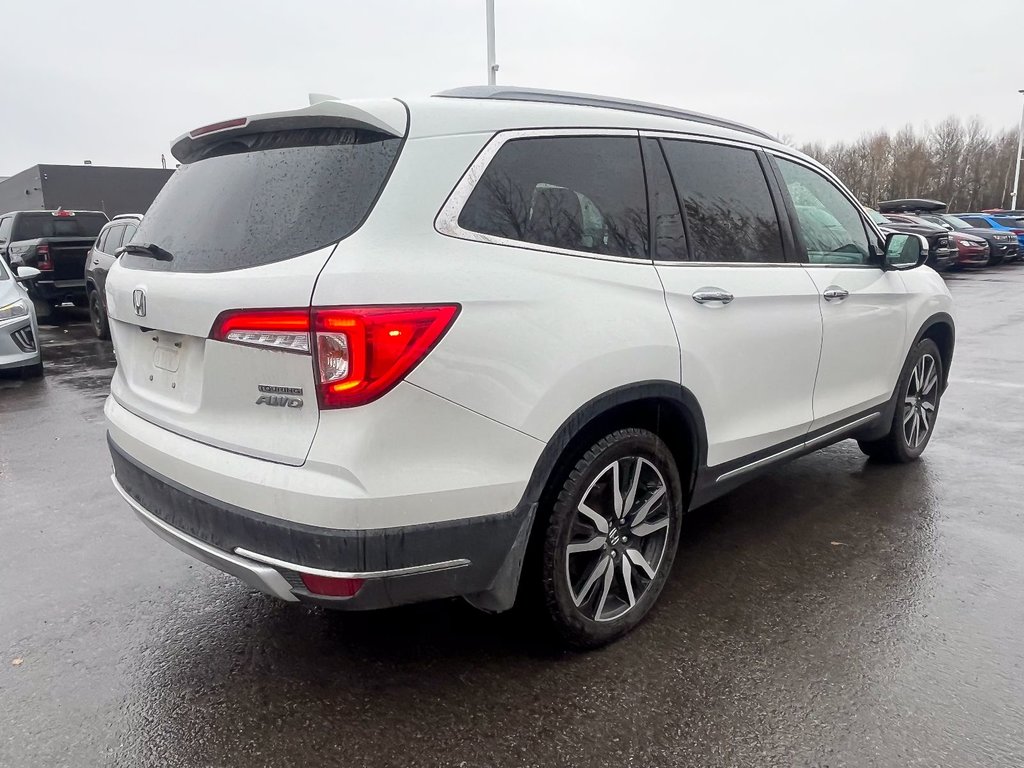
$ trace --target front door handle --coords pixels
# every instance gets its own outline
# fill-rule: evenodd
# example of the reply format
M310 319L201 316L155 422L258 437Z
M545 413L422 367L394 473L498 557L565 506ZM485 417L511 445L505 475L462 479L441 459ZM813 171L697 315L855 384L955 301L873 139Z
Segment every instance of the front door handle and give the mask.
M716 302L724 305L730 303L734 298L733 294L716 287L707 287L696 290L692 295L693 300L700 304L704 304Z
M841 301L849 296L849 292L841 287L832 285L824 290L823 295L826 301Z

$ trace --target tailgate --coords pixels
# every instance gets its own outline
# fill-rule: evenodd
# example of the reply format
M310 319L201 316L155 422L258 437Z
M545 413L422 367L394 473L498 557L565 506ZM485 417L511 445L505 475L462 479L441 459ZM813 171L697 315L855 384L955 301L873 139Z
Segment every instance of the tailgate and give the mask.
M85 265L88 253L94 241L94 238L75 240L60 240L54 239L49 241L50 254L54 265L53 279L59 281L84 280Z
M294 465L303 463L319 421L311 355L215 341L208 338L216 318L222 311L248 306L269 308L308 307L314 280L333 249L333 245L298 258L245 270L213 274L197 274L135 271L114 265L106 285L111 334L117 355L117 367L110 387L113 398L128 410L153 423L195 440L243 454Z

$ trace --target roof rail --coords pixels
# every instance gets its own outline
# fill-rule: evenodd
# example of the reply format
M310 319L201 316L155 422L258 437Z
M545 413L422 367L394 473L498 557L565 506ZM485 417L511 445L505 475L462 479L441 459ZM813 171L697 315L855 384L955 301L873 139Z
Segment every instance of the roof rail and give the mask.
M111 221L122 219L139 219L143 218L143 214L135 213L124 213L113 216L110 220Z
M491 86L466 86L447 90L434 94L439 97L521 101L595 107L682 119L739 131L777 142L775 136L743 124L705 114L662 105L590 94L531 88Z

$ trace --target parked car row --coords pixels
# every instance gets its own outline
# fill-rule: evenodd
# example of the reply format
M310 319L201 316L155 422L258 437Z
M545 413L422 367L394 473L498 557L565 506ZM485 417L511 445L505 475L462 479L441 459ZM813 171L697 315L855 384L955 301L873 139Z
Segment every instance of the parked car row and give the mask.
M910 232L927 236L933 254L928 263L937 270L988 267L1019 261L1024 253L1024 216L1016 216L1015 212L950 214L944 212L947 206L939 201L920 199L905 199L880 202L877 211L869 210L869 214L879 226L890 231Z

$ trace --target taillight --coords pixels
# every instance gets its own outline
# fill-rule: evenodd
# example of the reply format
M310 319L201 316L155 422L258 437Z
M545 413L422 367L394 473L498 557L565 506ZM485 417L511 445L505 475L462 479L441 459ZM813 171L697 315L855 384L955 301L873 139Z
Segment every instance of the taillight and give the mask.
M310 352L310 309L261 310L231 310L221 313L215 321L210 334L211 339L290 352L305 353Z
M459 311L459 305L432 305L391 306L264 310L230 310L219 314L211 330L210 339L268 349L304 354L312 352L320 409L352 407L368 403L384 395L424 359L451 326Z
M48 244L40 244L36 246L36 252L38 259L36 266L39 270L53 270L54 267Z
M320 408L327 409L358 406L375 400L390 390L421 362L451 326L459 310L459 305L429 305L425 306L390 306L313 309L313 332L315 343L315 360Z

